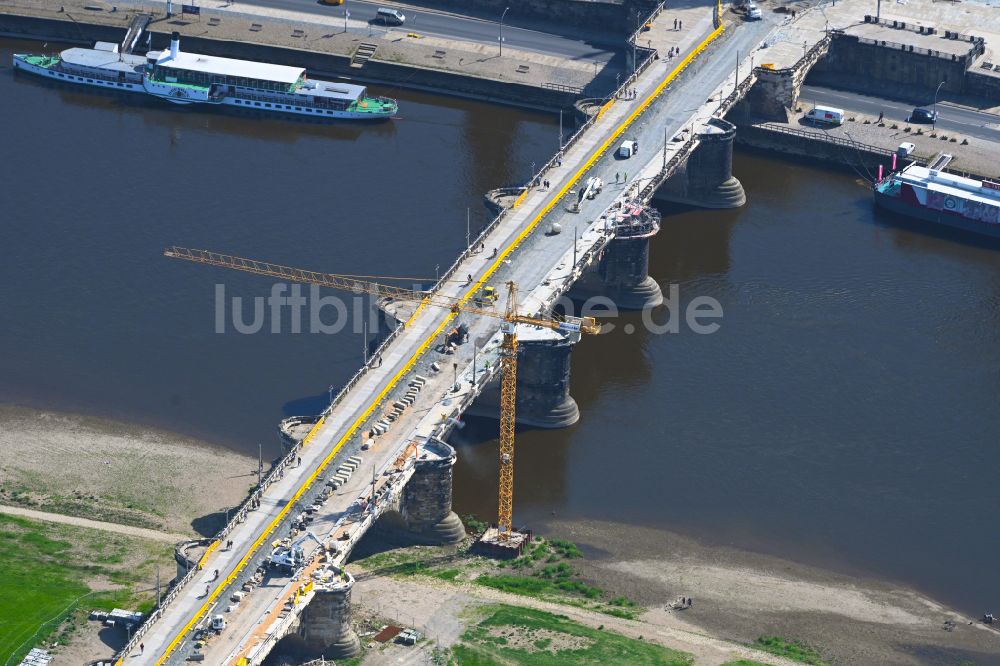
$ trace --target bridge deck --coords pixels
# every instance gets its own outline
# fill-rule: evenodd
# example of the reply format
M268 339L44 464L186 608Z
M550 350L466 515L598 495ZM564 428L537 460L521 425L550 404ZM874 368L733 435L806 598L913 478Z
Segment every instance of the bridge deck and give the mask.
M397 421L370 451L360 453L358 433L404 388L412 371L430 377L428 365L440 356L428 352L454 317L448 312L424 306L382 353L381 364L367 372L331 410L300 451L301 462L265 491L259 507L225 537L234 541L232 550L214 549L205 557L202 575L184 589L143 637L145 655L130 654L129 663L164 663L181 661L190 652L191 631L254 570L274 539L287 533L289 521L317 490L312 482L336 468L335 459L359 453L363 461L347 487L327 500L317 523L331 531L354 530L353 542L398 492L413 466L392 472L393 465L417 435L425 436L442 428L442 413L458 414L486 379L482 369L473 386L469 357L463 359L463 388L456 395L449 392L453 377L448 368L424 388L404 419ZM467 256L454 275L474 275L473 285L457 279L443 284L440 291L450 296L468 298L484 285L515 278L527 297L521 311L540 309L574 280L580 268L571 266L575 241L580 263L609 240L599 215L626 193L626 185L614 186L614 172L630 171L630 187L642 188L637 176L644 164L636 159L619 162L612 149L623 135L639 140L646 167L651 168L662 160L663 137L676 134L732 71L735 61L723 55L699 64L699 72L670 87L665 95L650 99L676 72L679 59L657 61L632 86L639 92L634 101L614 103L588 132L565 152L562 164L545 174L552 183L551 190L533 188L519 207L506 216L486 241L487 251ZM608 185L594 200L581 203L581 213L568 213L561 202L587 171L601 176ZM211 648L224 657L244 653L249 635L247 622L234 618L233 631L224 632ZM264 594L250 593L238 610L241 617L261 618L277 598L299 583L289 580L280 589ZM374 476L384 484L395 481L376 510L360 515L355 501L359 490ZM765 21L740 28L728 41L729 46L747 50L771 27ZM467 322L474 340L496 336L497 321L475 317ZM689 34L688 53L712 31L709 10ZM558 221L565 231L556 237L530 231ZM495 349L495 340L478 360L480 370ZM489 257L493 245L501 250L496 258ZM661 16L663 27L672 18ZM650 108L636 119L640 109Z

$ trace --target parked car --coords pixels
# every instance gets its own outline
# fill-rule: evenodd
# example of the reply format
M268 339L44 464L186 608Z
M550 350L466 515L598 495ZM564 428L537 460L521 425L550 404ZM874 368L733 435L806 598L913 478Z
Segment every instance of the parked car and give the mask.
M761 10L756 5L750 4L746 11L745 18L748 20L762 20L762 15Z
M932 123L936 122L938 116L937 111L919 107L914 109L906 121L912 123Z
M813 124L838 126L843 124L845 115L842 109L817 105L806 114L804 119Z
M378 8L376 14L376 21L388 25L403 25L405 21L405 15L399 10L387 8Z
M618 151L618 157L622 159L627 159L637 153L638 149L638 143L634 140L625 140L620 145Z

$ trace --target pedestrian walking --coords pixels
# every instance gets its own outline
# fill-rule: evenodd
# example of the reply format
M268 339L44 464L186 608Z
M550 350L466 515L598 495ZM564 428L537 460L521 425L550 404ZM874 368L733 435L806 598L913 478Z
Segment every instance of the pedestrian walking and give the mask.
M673 29L676 31L678 28L678 20L676 17L673 22Z
M297 459L297 466L300 466L302 462L301 456L298 456Z
M617 185L620 181L620 173L618 172L615 173L615 179Z
M683 29L683 24L682 20L679 20L678 23L678 29L681 30Z
M884 112L880 111L877 122L880 123L883 121L884 116Z
M623 182L626 183L627 183L628 179L627 176L627 172L625 172L623 176Z
M144 653L144 643L140 643L140 655Z

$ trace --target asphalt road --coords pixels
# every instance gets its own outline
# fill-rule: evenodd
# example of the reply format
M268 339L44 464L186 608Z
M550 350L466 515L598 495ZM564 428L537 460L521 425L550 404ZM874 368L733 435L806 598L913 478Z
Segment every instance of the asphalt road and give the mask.
M885 112L885 120L904 121L915 106L895 101L887 100L861 94L812 86L802 86L800 98L802 102L832 106L872 115ZM937 128L955 131L969 136L994 141L1000 141L1000 116L939 102L936 107L939 114Z
M603 44L592 44L580 39L505 25L503 30L504 46L579 60L605 62L611 59L619 49ZM406 17L405 27L420 34L499 46L499 14L496 22L429 11L403 10ZM345 8L350 11L350 19L364 21L374 19L379 3L362 0L345 0L344 6L332 6L320 4L315 0L238 0L237 5L243 10L249 5L302 12L343 18Z

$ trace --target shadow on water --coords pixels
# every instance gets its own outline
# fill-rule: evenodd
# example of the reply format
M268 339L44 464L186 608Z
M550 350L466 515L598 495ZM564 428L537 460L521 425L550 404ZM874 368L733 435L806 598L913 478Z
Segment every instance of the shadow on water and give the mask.
M331 397L329 392L325 392L320 394L293 399L283 404L281 409L284 416L314 416L319 414L329 406Z
M876 208L873 214L873 223L883 228L900 232L894 235L894 240L899 248L945 254L989 262L995 265L1000 264L1000 239L970 232Z

